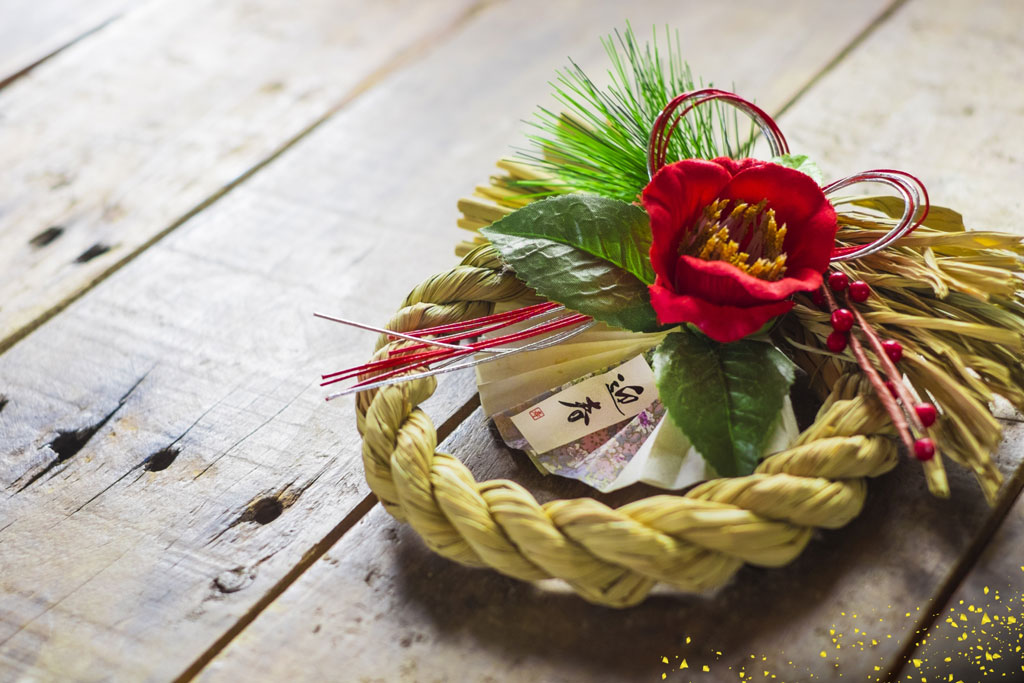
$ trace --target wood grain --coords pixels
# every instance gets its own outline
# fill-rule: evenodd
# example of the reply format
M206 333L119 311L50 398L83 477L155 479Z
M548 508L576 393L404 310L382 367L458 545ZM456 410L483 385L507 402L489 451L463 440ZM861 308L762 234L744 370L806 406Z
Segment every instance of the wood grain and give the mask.
M1017 493L1016 500L982 552L967 557L969 572L947 600L929 605L931 611L928 629L921 629L907 645L913 644L903 668L892 680L944 680L951 674L954 680L1019 679L1024 671L1024 557L1020 550L1024 545L1024 499L1018 494L1024 482L1024 470L1018 470L1017 478L1009 484Z
M603 63L595 36L620 24L621 8L613 3L506 3L483 11L441 47L372 88L255 175L92 290L0 357L6 406L0 414L0 433L5 449L0 535L0 669L29 678L167 678L182 672L258 611L298 566L361 510L365 495L350 404L324 405L314 379L318 373L359 361L372 340L309 318L316 308L366 320L385 320L413 284L452 264L451 249L456 239L454 199L486 174L496 156L521 138L519 121L547 92L546 80L569 52L591 71ZM791 4L784 13L749 3L750 23L731 26L728 11L716 5L662 1L635 11L637 25L687 18L685 35L695 62L712 62L723 40L735 45L733 75L741 88L765 82L765 100L778 107L789 95L771 84L809 78L838 51L834 32L852 36L883 6L876 3L834 11L810 2ZM770 47L788 33L795 17L831 24L833 35L766 60ZM142 201L127 208L124 223L145 222L152 209ZM252 129L266 133L266 120L252 122Z
M135 5L140 5L142 1L122 0L3 0L0 4L0 89L31 69L73 43L105 26Z
M870 680L886 678L938 592L964 560L976 535L993 518L974 482L961 470L951 470L952 500L931 499L917 467L908 462L872 486L865 513L845 529L822 534L792 566L778 570L744 569L734 582L715 595L703 597L660 596L624 613L590 606L573 596L538 590L490 572L467 570L430 554L413 534L376 508L214 660L201 678L226 681L248 670L317 678L342 670L353 680L466 681L516 680L585 681L676 680ZM938 204L956 206L974 226L1012 231L1019 198L1011 193L1024 171L996 130L1017 130L1024 106L1021 93L1003 87L1024 61L1024 53L1008 25L1022 11L1011 2L995 3L978 12L954 3L909 2L816 83L781 119L795 151L812 154L831 178L866 168L896 166L919 172ZM444 447L470 462L478 477L518 475L543 496L564 485L532 481L529 466L501 447L478 418L455 433ZM1007 475L1019 469L1023 454L1021 424L1010 422L997 462ZM973 111L951 105L967 92Z
M852 58L845 60L816 84L813 95L788 111L781 121L793 150L814 155L829 181L871 168L899 168L919 176L926 185L935 204L957 208L969 228L1021 232L1024 198L1019 191L1024 175L1024 155L1012 141L1024 139L1024 94L1014 85L1024 80L1024 49L1017 30L1024 18L1024 6L1012 0L1003 0L972 6L952 0L926 2L912 1L898 12L894 21L885 24Z
M149 3L90 39L70 48L5 89L0 105L0 149L4 150L0 188L0 351L7 347L164 234L243 179L390 70L419 53L434 37L463 20L479 0L452 0L432 6L407 0L373 3L314 0L296 8L286 3L243 0L185 0Z
M953 500L940 502L929 497L918 467L907 459L896 471L873 483L864 514L844 529L821 533L796 562L782 569L743 568L731 583L712 595L684 596L665 591L623 612L587 604L571 593L536 588L489 571L464 568L431 553L408 527L396 522L377 506L204 671L201 681L230 680L246 670L310 680L322 678L343 665L353 681L656 681L665 672L669 681L760 681L861 680L884 671L914 631L919 614L955 559L990 513L971 477L962 471L952 473ZM542 500L588 494L585 486L553 477L542 478L522 454L507 450L477 410L440 448L463 457L478 478L510 477L528 487ZM1024 430L1015 424L1002 451L1004 468L1018 463ZM605 503L622 504L631 494L624 489Z

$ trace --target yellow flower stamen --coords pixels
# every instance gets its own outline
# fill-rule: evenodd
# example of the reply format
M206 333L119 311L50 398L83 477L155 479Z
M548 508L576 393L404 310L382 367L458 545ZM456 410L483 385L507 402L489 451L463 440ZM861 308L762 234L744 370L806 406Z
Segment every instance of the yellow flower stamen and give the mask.
M764 200L756 204L739 203L731 204L731 200L719 199L705 207L703 215L680 246L679 253L694 256L703 260L718 260L727 262L757 278L772 281L779 279L785 275L787 255L782 251L786 233L786 225L777 226L774 212Z

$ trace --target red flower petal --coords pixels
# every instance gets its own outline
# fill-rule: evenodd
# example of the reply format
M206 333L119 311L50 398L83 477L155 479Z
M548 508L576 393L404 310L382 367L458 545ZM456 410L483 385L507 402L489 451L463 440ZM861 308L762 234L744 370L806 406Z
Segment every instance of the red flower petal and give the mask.
M733 177L741 171L746 169L764 165L770 162L752 158L746 158L738 161L728 157L719 157L712 160L713 162L718 164L727 170Z
M714 304L697 297L677 294L656 283L649 287L652 305L661 324L670 324L688 322L697 326L703 333L719 342L726 343L738 340L755 332L772 319L789 311L795 304L789 300L779 301L756 306L744 307Z
M697 296L717 304L738 306L753 305L780 300L800 291L810 291L820 287L822 280L821 272L811 268L787 268L786 276L776 281L770 281L757 278L724 261L707 261L687 255L677 257L672 284L679 294Z
M719 196L751 203L756 203L766 199L769 207L775 211L777 224L786 224L787 232L783 248L788 256L787 265L791 268L807 267L823 272L828 266L837 226L835 211L815 181L801 172L774 164L764 164L750 167L739 172Z
M793 303L786 299L796 292L813 290L821 286L821 273L828 265L837 226L835 212L820 188L810 177L793 169L753 159L736 160L721 158L712 161L686 160L662 168L643 192L642 200L651 220L652 236L651 258L657 278L650 288L652 304L662 325L689 321L718 342L734 341L759 330L767 321L792 309ZM788 227L783 248L787 254L786 276L776 281L760 280L723 261L708 261L678 254L680 243L694 227L704 207L719 198L755 203L765 200L775 212L777 222Z
M692 229L703 208L714 200L730 180L730 174L722 165L704 160L689 159L666 166L657 172L642 194L642 203L650 218L653 240L651 251L651 260L655 273L663 277L668 277L682 237Z

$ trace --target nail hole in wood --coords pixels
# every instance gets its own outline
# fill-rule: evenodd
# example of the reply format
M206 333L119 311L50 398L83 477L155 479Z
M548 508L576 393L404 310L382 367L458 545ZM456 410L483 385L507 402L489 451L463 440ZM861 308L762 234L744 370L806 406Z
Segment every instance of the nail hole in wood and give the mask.
M33 475L27 482L18 489L19 494L41 478L49 473L57 466L75 456L105 423L109 417L108 415L104 420L94 425L77 430L59 431L57 437L46 445L55 453L56 457L41 470Z
M96 243L81 254L75 259L75 263L85 263L109 251L111 247L101 243Z
M40 248L48 245L62 235L64 231L63 226L55 225L46 229L30 239L29 244L37 248Z
M243 517L243 521L251 521L261 525L265 525L274 521L282 514L284 507L281 501L273 497L263 497L252 503L246 513Z
M67 431L59 431L57 437L48 444L57 456L56 462L63 462L68 460L74 456L79 452L98 430L100 425L94 425L83 429Z
M144 469L153 472L163 471L171 465L180 453L180 449L176 448L168 447L155 452L146 459Z
M60 464L74 457L88 442L120 409L128 395L127 393L113 410L96 423L76 430L64 430L58 431L57 436L46 445L55 453L56 457L41 470L33 475L27 482L18 489L19 492L23 491Z

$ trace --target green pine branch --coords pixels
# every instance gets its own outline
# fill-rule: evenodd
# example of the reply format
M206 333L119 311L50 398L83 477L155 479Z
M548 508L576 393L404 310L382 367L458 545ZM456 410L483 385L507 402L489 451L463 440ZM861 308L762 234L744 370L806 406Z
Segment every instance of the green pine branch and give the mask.
M616 32L601 41L611 62L609 86L602 91L574 61L567 69L556 72L553 95L566 111L558 114L541 106L531 124L535 130L529 137L539 149L519 151L525 161L557 179L556 189L547 193L582 191L632 202L649 180L646 161L649 134L655 120L669 100L679 94L705 86L696 84L688 66L681 58L678 32L673 42L666 27L667 59L663 60L656 33L652 31L652 42L641 47L628 23L625 33ZM681 121L670 142L669 159L730 157L737 158L748 156L753 142L754 126L741 138L737 111L716 101L697 107ZM525 185L552 186L551 181L521 181Z

